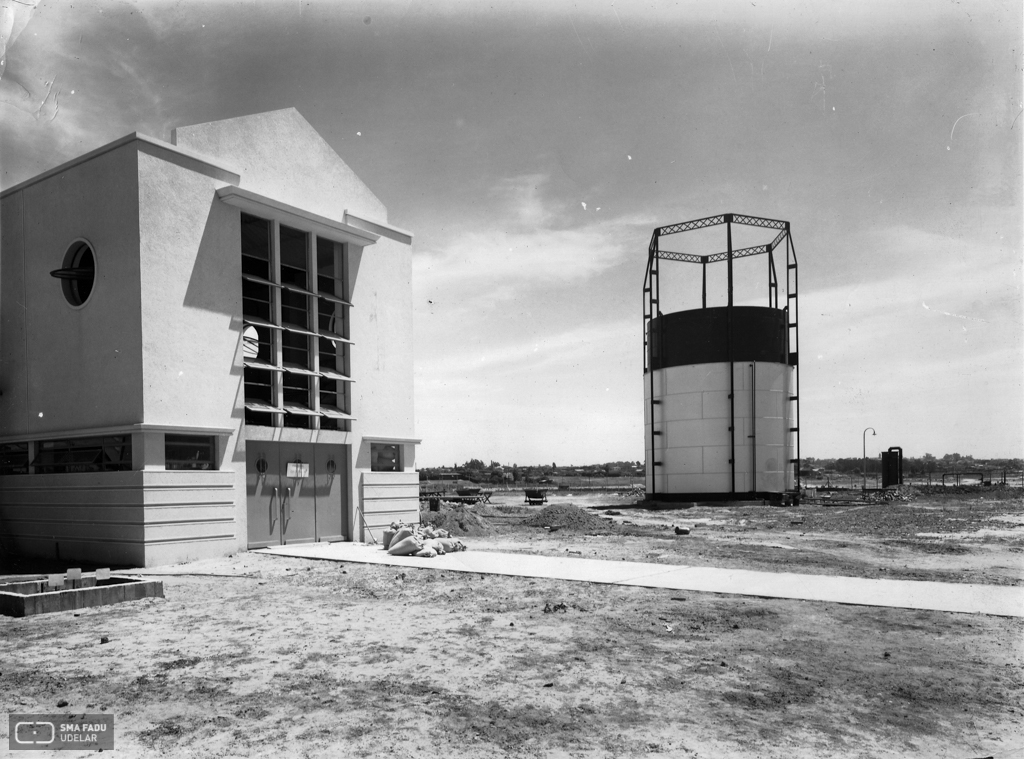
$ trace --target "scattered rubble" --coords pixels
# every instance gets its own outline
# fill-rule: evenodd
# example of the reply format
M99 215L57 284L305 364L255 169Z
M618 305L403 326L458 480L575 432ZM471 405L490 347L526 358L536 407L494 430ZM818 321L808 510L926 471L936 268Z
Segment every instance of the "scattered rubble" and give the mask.
M871 503L894 502L910 502L915 500L918 493L917 489L913 487L904 485L899 487L889 488L879 491L870 491L865 494L864 499Z
M414 556L422 558L431 558L448 553L452 553L466 550L466 546L460 540L453 538L447 530L439 529L429 526L424 527L419 525L414 526L402 523L393 522L388 530L384 532L384 548L392 556Z

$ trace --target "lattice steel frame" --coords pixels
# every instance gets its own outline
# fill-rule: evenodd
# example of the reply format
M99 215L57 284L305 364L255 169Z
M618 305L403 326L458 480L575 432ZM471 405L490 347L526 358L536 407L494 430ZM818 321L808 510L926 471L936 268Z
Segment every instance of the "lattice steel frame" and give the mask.
M786 261L786 304L784 308L790 347L788 361L795 369L796 387L791 389L788 401L793 404L793 426L788 429L795 437L796 457L787 462L794 467L794 481L798 492L800 487L800 454L798 286L798 265L789 222L752 216L728 213L656 228L653 233L648 250L648 260L644 283L644 370L649 383L650 450L651 497L657 495L657 467L663 464L657 460L656 438L661 435L655 416L656 407L661 403L654 395L654 372L649 362L651 321L661 313L658 307L660 299L660 264L661 260L700 264L702 268L702 307L707 308L707 264L726 261L728 269L728 320L730 379L731 494L736 494L735 483L736 466L734 362L732 358L733 259L768 254L768 307L778 308L778 284L774 256L776 250L785 243ZM666 250L661 247L661 237L720 225L726 225L727 250L709 255L698 255ZM780 230L778 235L768 244L733 250L732 244L732 224ZM658 330L658 354L664 356L664 330Z

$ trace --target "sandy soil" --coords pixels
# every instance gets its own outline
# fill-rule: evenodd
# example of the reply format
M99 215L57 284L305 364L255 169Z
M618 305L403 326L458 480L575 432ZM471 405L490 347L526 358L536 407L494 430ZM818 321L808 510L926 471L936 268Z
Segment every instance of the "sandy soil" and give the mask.
M136 757L390 756L715 757L1016 757L1024 754L1024 620L463 574L428 569L404 570L244 554L147 572L162 575L167 598L21 619L0 618L0 703L5 711L104 711L115 714L117 755ZM779 509L753 504L659 512L623 508L629 501L611 496L558 496L557 501L611 507L619 524L585 531L520 527L519 496L493 497L492 535L465 539L473 550L508 550L820 573L1023 584L1024 514L1020 500L946 499L863 507ZM676 536L672 525L692 525L691 535Z

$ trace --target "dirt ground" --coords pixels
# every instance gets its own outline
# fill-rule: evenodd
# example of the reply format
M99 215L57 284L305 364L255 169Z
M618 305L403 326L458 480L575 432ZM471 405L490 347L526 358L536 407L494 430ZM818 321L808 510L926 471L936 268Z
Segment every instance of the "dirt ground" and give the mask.
M1024 757L1024 620L456 573L425 568L412 570L241 554L232 557L146 571L164 580L166 598L18 619L0 617L0 704L5 712L104 711L115 715L116 755L135 757L419 756L682 757ZM526 526L521 494L498 494L481 511L491 533L465 539L471 551L494 550L797 572L1012 585L1024 585L1024 508L1018 495L989 491L980 495L922 496L908 503L780 508L748 503L657 512L631 508L628 497L563 493L550 503L588 506L589 528ZM689 535L677 535L673 526L692 527Z

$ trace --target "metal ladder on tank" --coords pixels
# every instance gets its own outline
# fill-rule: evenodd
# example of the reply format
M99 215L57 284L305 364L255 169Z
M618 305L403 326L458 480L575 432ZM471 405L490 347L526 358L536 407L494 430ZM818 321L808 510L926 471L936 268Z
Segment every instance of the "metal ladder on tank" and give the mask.
M786 222L786 293L787 297L786 320L788 333L789 351L788 359L789 365L794 367L795 387L791 387L787 402L792 403L792 415L793 425L789 429L789 433L794 435L794 446L797 456L788 461L794 468L794 478L796 493L800 492L800 412L799 397L800 381L799 377L798 276L798 265L789 222Z
M644 367L649 383L649 399L648 408L650 423L650 459L647 463L650 469L651 485L650 496L657 494L656 476L658 467L662 466L662 462L658 460L658 451L655 443L662 433L655 425L655 411L662 401L655 398L654 371L652 357L653 339L657 340L657 354L659 358L663 355L662 334L664 330L660 330L656 337L651 335L652 320L657 316L660 297L658 244L660 229L655 229L649 247L649 256L644 285Z

